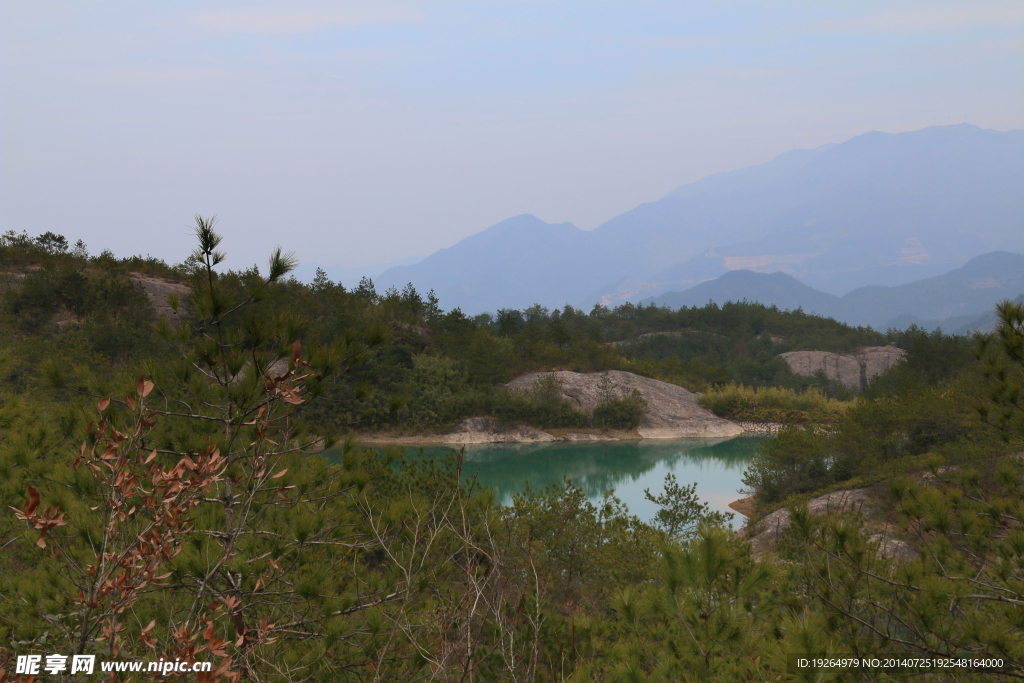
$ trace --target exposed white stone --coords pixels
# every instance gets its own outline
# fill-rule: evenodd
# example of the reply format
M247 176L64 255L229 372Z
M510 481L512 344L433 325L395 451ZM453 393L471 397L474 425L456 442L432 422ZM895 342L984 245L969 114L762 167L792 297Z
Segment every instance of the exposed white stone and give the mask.
M541 378L553 375L561 384L563 396L574 403L579 410L591 415L602 398L602 383L606 377L616 392L638 390L648 405L636 433L642 439L657 439L735 437L744 433L744 429L732 422L719 417L698 404L699 396L679 386L627 372L612 370L600 373L581 373L566 371L527 374L513 380L507 386L514 391L530 391Z
M855 353L842 355L823 351L793 351L780 354L780 358L786 361L793 373L802 376L812 376L821 370L829 379L837 380L849 387L858 387L863 388L870 379L885 372L903 359L906 354L903 350L893 346L864 347Z

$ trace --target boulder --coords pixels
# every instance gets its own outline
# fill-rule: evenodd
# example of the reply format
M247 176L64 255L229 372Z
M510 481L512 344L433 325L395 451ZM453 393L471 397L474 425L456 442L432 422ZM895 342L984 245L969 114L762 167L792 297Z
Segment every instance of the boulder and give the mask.
M861 511L870 500L870 490L866 488L835 491L813 499L808 502L808 511L813 514L827 514L840 512Z
M636 432L640 438L649 439L702 438L729 438L742 435L744 431L740 426L717 416L698 404L699 395L678 386L627 372L614 370L601 373L581 373L566 371L526 374L505 385L513 391L530 391L540 379L552 375L560 382L563 396L574 403L579 410L591 415L602 398L602 382L606 377L616 392L630 392L637 389L648 405Z
M830 492L807 502L808 511L813 514L829 514L863 510L870 499L869 489L864 488ZM784 507L776 510L763 518L758 524L754 534L751 534L751 542L754 556L759 556L773 549L777 541L791 525L789 509Z
M877 544L878 548L876 552L877 556L902 562L906 562L912 560L917 557L917 553L910 545L903 541L884 534L873 534L869 539L873 544Z

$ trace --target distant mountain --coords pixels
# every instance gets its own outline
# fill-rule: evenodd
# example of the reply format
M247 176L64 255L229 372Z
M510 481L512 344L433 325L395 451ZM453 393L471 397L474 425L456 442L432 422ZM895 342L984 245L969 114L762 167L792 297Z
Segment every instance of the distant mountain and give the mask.
M955 328L948 324L952 321L946 321L946 325L941 326L943 330L949 331L953 334L964 334L969 335L978 332L986 333L994 331L997 326L998 318L994 310L990 310L986 314L967 323L958 328ZM1018 304L1024 304L1024 293L1011 301Z
M749 301L790 310L802 308L805 312L834 317L842 307L842 298L808 287L791 276L781 272L767 274L737 269L715 279L695 286L682 292L671 292L643 302L673 308L703 306L710 302L721 304L728 302Z
M972 259L965 265L946 274L895 287L868 286L850 292L842 298L845 318L854 324L878 324L908 313L923 319L942 320L955 317L977 315L990 311L994 303L1008 298L1012 299L1024 292L1024 255L1004 252L993 252Z
M897 134L870 132L840 144L789 152L761 165L716 175L678 188L662 199L636 207L587 233L569 224L549 225L530 215L506 220L414 265L390 269L381 275L383 285L413 283L421 289L435 288L445 307L460 306L469 313L540 303L553 307L568 302L587 309L599 300L610 305L687 288L727 271L784 272L819 290L837 295L865 285L895 286L941 274L981 254L998 250L1024 252L1024 131L996 132L964 124Z
M637 301L643 297L659 294L668 291L680 291L730 272L717 254L709 252L675 265L649 276L641 278L624 277L591 293L585 300L598 302L608 306L613 306L626 301Z
M569 223L549 224L531 215L520 215L506 220L463 240L451 248L440 250L417 264L392 268L381 275L378 291L389 285L400 286L409 281L424 292L433 288L445 309L460 307L468 314L505 308L525 308L539 301L551 307L578 301L603 283L612 266L613 258L601 249L593 234L579 229Z
M897 286L870 286L859 288L839 297L816 290L783 273L764 274L747 271L734 271L681 292L673 292L643 301L676 308L683 306L701 306L711 301L718 302L749 300L792 310L800 308L856 325L871 325L877 329L898 328L904 329L912 324L929 329L959 330L990 314L995 303L1024 293L1024 255L1005 252L993 252L972 259L964 266L941 275Z

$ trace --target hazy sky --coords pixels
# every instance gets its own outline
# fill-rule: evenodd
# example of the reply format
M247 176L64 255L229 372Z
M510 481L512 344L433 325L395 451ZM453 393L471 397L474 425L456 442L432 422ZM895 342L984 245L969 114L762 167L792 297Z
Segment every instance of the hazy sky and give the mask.
M715 2L320 2L65 2L0 0L0 230L55 231L122 255L145 252L179 262L192 248L188 230L193 213L218 214L232 267L259 262L279 242L306 262L355 266L427 254L512 215L530 212L549 222L569 221L587 229L681 184L717 172L762 162L785 150L841 141L870 129L897 132L964 121L999 130L1024 127L1024 2Z

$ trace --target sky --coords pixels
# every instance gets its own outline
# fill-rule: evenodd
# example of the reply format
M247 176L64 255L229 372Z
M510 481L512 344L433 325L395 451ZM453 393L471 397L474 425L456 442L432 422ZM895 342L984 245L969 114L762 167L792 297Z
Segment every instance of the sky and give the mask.
M1024 128L1024 2L827 2L491 2L305 2L68 2L0 0L0 231L57 232L124 256L139 252L179 263L191 251L193 215L216 216L232 268L260 264L278 243L307 263L353 267L425 256L508 217L524 213L588 229L686 182L768 160L783 151L841 142L869 130L896 132L962 122L999 130Z

